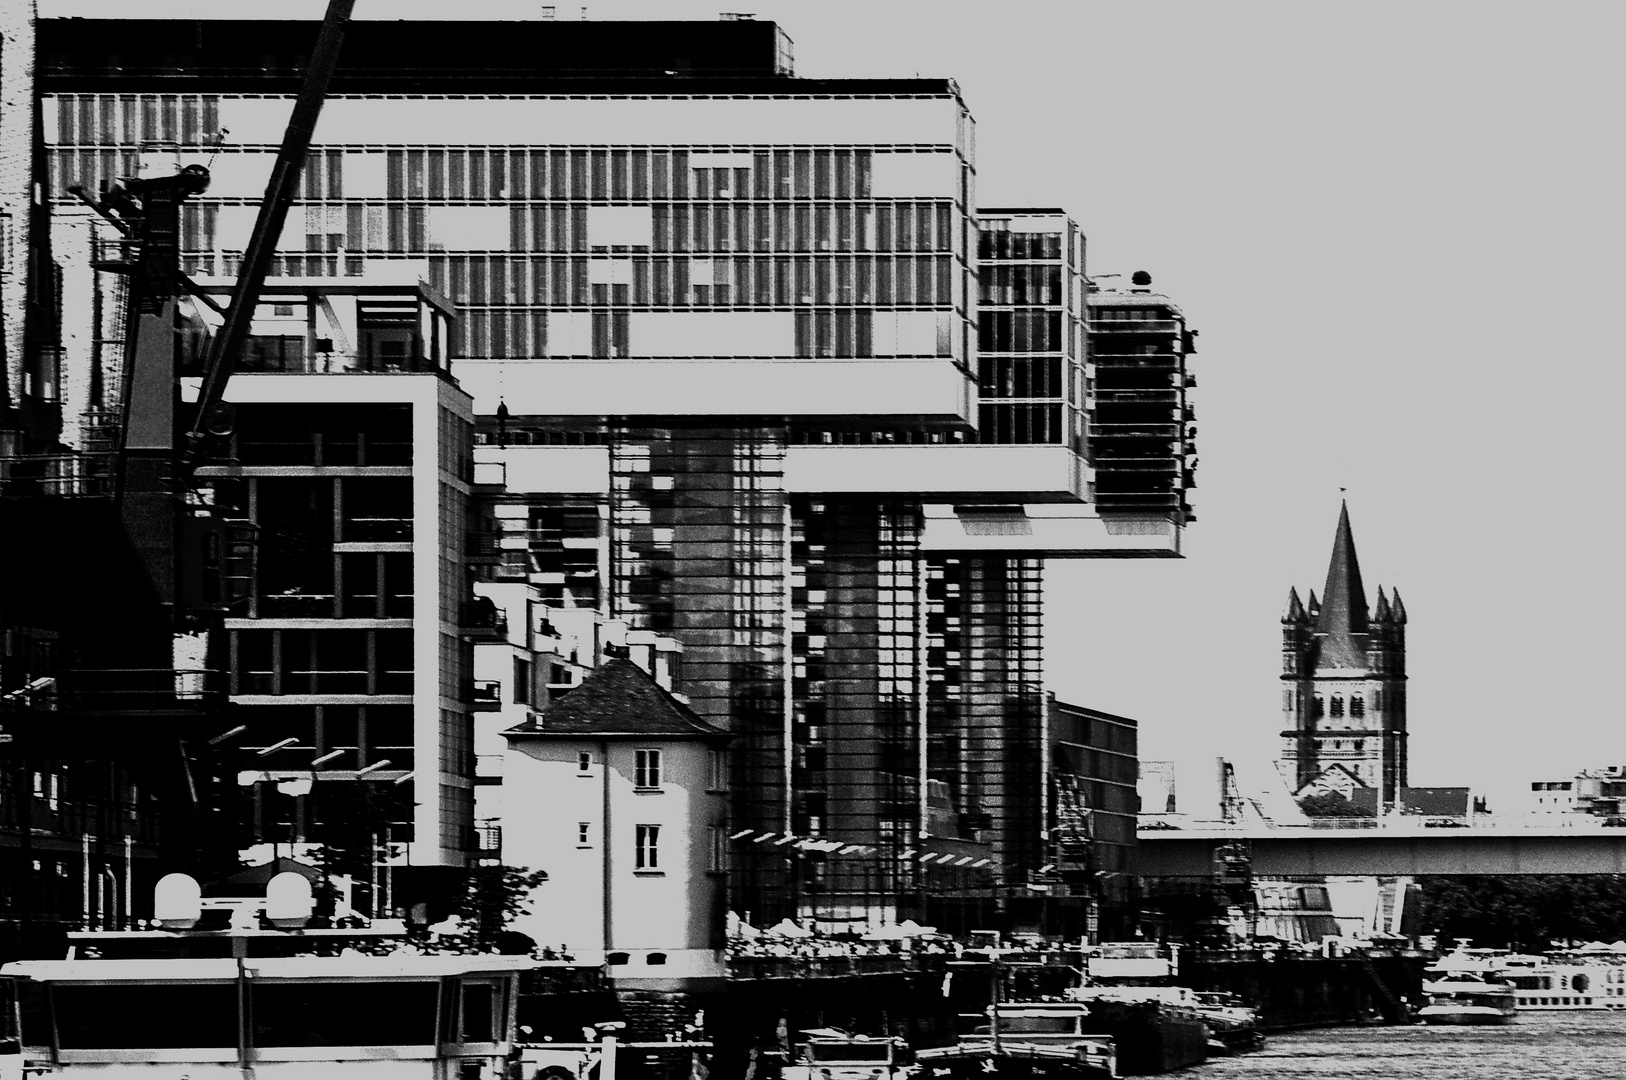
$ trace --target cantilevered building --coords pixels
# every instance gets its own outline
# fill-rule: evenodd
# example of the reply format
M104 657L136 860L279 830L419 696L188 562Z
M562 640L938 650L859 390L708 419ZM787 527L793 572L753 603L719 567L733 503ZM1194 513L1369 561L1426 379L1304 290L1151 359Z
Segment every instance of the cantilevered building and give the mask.
M281 273L354 277L376 260L417 263L460 313L449 349L478 420L478 464L501 470L506 494L492 496L498 557L481 574L534 584L548 605L590 607L684 646L680 691L700 718L732 735L730 906L759 920L797 912L837 920L912 916L953 925L1043 860L1041 804L1015 782L1042 755L1041 584L1043 558L1177 556L1185 519L1184 333L1140 342L1138 366L1159 372L1139 410L1109 420L1092 394L1083 235L1060 210L976 210L973 120L956 84L946 79L824 80L791 77L788 39L771 23L355 23L283 244ZM275 22L72 22L42 28L54 193L79 179L105 183L150 139L198 148L227 128L212 187L183 225L193 269L230 273L240 257L267 160L287 117L302 36ZM162 64L138 69L110 55L112 42L169 41ZM1124 473L1155 475L1145 495ZM261 56L250 70L214 58Z

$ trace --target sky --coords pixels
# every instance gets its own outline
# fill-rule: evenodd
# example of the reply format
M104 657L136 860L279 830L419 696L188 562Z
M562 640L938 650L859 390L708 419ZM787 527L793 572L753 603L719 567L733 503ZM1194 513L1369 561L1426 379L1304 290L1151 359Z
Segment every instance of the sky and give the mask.
M1322 589L1341 498L1347 498L1366 587L1399 586L1407 607L1412 784L1474 786L1499 810L1515 810L1529 782L1626 761L1617 677L1625 604L1618 535L1624 349L1608 314L1622 298L1624 6L1618 3L1386 2L959 2L734 0L789 32L803 77L954 77L977 123L977 195L982 206L1063 206L1088 235L1091 274L1147 270L1201 334L1194 360L1200 479L1182 561L1053 560L1046 569L1046 679L1061 698L1139 720L1142 759L1176 762L1180 810L1207 815L1216 807L1215 756L1262 778L1277 752L1280 717L1280 616L1290 587ZM271 6L238 2L40 0L41 15L265 17ZM355 18L524 17L543 5L492 0L358 0ZM715 18L729 0L603 0L586 4L592 18ZM283 0L275 17L320 17L322 0Z

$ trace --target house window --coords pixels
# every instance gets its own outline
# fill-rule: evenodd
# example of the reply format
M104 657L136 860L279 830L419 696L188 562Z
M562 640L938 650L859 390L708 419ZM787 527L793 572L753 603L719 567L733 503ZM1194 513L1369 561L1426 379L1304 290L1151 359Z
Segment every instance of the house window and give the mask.
M578 754L578 775L585 775L589 773L593 763L592 754L588 752L582 752Z
M660 826L656 824L638 824L636 830L635 871L655 871L659 869L659 842Z
M710 854L710 861L709 870L713 872L726 872L729 867L729 834L726 826L718 825L709 826Z
M638 749L636 753L635 778L635 787L642 789L652 789L661 787L661 751L657 749Z
M577 847L590 847L590 822L578 822L577 831L578 832L577 843Z
M514 686L512 700L517 704L530 704L533 675L533 665L530 659L515 656L513 660L513 672Z
M716 791L726 790L728 785L727 760L724 751L714 750L709 753L709 789Z

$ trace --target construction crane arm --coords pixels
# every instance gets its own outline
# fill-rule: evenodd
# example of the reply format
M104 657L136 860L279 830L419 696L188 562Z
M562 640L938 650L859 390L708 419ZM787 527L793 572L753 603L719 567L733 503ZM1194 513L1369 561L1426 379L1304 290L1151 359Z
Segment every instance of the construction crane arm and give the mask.
M180 443L179 479L183 484L202 456L207 439L226 426L217 413L236 360L248 333L298 182L338 57L355 0L329 0L322 27L273 168L221 328L213 337L205 365L202 385L189 427Z

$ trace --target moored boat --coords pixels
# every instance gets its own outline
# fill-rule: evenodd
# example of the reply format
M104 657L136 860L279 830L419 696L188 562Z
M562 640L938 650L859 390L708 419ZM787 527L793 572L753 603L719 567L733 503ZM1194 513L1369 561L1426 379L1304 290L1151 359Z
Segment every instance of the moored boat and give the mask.
M515 1055L515 1012L520 972L539 966L530 956L423 954L411 948L386 953L392 936L406 945L400 924L354 927L304 928L310 910L307 884L299 930L264 928L255 910L228 929L78 933L68 959L12 962L0 969L11 1002L20 1062L30 1072L69 1076L186 1076L193 1080L276 1080L308 1077L405 1080L499 1080Z
M1479 1025L1512 1023L1516 1014L1515 988L1484 958L1467 956L1459 953L1445 957L1429 969L1422 988L1426 1004L1417 1014L1424 1023L1434 1025Z
M834 1029L813 1029L803 1032L793 1045L790 1063L782 1069L782 1080L876 1080L895 1076L908 1067L910 1054L905 1043L896 1038L871 1038Z

